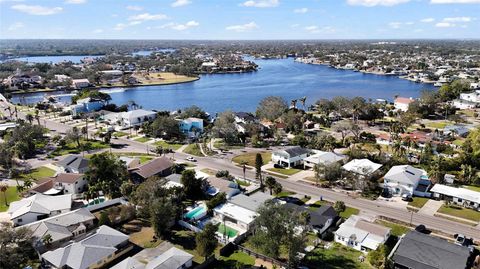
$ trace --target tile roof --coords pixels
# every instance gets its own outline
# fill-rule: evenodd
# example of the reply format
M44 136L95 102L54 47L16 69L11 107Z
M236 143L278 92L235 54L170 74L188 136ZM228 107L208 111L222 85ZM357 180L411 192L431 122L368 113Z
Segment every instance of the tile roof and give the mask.
M54 179L55 182L67 183L72 184L76 182L81 179L84 175L85 174L69 173L60 173L51 179Z

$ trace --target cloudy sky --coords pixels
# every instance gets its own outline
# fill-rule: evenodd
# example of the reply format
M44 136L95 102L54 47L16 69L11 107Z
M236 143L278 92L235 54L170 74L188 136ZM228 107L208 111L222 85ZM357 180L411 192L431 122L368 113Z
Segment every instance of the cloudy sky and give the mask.
M70 38L125 39L339 39L396 38L480 38L480 0L0 0L0 38Z

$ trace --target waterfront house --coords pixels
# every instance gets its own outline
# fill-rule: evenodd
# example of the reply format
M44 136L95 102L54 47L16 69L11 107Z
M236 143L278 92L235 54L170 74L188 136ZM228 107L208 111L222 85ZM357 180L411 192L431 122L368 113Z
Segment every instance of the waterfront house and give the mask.
M427 173L425 170L413 167L409 165L398 165L392 167L384 176L384 188L388 190L391 195L400 196L405 194L411 196L415 195L423 197L431 195L427 191L431 184L430 180L428 178Z
M153 111L141 109L138 109L126 112L121 112L119 116L116 121L120 125L122 129L130 128L136 126L140 126L144 123L155 119L157 115L157 113Z
M294 166L302 165L305 158L307 158L310 153L310 150L297 146L279 150L277 150L272 153L272 162L279 165L283 166L287 168L296 167Z
M197 118L186 118L188 119L183 119L179 120L179 125L180 131L188 137L190 138L194 138L198 137L198 135L202 133L204 129L203 123L203 119Z
M169 158L165 157L159 157L161 158L156 158L143 165L134 168L130 170L131 176L133 181L139 183L144 181L149 178L153 176L159 176L164 177L170 175L172 171L173 162Z
M460 187L454 187L440 184L436 184L431 188L430 192L433 193L433 197L439 199L445 200L455 204L480 211L480 192L475 191L468 189Z
M71 86L75 89L81 89L86 88L90 86L90 81L87 79L74 79L72 80L72 84Z
M83 113L87 113L101 110L104 106L105 105L103 101L95 99L88 97L89 98L85 98L77 100L76 104L69 106L70 111L71 109L72 116L78 116Z
M41 193L47 195L56 195L61 193L66 194L79 194L85 191L87 185L87 181L83 174L69 173L59 173L53 177L47 178L40 182L33 188L28 191L32 194Z
M169 246L171 244L163 243L155 249L145 249L133 256L126 259L110 268L113 269L186 269L192 267L193 263L193 256L187 252L172 246L165 251L162 249L165 249L165 245Z
M41 256L42 261L53 268L62 269L80 269L101 268L105 266L110 262L130 251L134 247L129 242L129 237L126 235L114 229L104 225L99 227L95 232L79 242L72 243L64 247L43 253Z
M479 103L474 102L466 100L458 99L456 99L452 101L453 106L458 109L473 109L477 107L478 107Z
M51 238L50 247L56 247L72 239L84 234L89 230L94 227L94 222L97 218L85 208L81 208L76 210L68 212L22 226L32 231L32 235L35 239L34 245L38 249L44 247L43 239L46 235L50 235Z
M340 162L344 161L347 157L347 156L340 154L339 154L332 152L322 151L316 150L312 150L312 155L311 155L307 157L303 160L304 164L305 167L309 167L312 168L316 165L329 165L333 163Z
M375 250L389 238L391 229L380 225L369 222L355 215L353 215L338 227L340 228L335 232L335 241L341 244L355 249L360 251L367 252L373 250Z
M363 176L369 176L373 174L381 168L382 166L381 164L375 163L367 159L354 159L342 166L343 169L350 172Z
M57 169L57 173L71 173L82 174L88 171L88 165L89 161L86 159L78 155L68 155L68 156L61 160L56 163Z
M37 194L11 203L7 212L10 216L10 220L16 225L23 225L37 221L46 218L70 211L72 206L72 195L68 194L55 196L51 196L42 194Z
M471 255L468 247L463 246L452 243L444 239L425 234L415 231L411 231L401 237L387 258L392 259L394 268L422 269L426 268L445 269L464 269L469 268L467 265L470 255Z
M409 105L415 101L413 98L397 97L396 97L394 101L394 105L395 109L401 111L405 112L408 111Z
M468 93L461 93L459 99L476 103L480 103L480 90L479 90Z

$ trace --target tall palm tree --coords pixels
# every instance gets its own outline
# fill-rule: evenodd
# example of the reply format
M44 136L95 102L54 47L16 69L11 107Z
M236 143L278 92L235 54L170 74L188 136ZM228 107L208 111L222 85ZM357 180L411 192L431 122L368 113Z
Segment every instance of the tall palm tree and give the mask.
M243 177L245 181L246 178L246 166L248 163L247 161L243 160L240 162L241 167L242 165L243 173Z
M297 99L293 99L292 101L291 99L291 107L294 109L296 109L297 101Z
M35 110L35 119L36 119L39 126L40 126L40 121L39 110Z
M26 119L31 125L34 119L34 116L30 114L28 114L26 115Z
M4 196L5 207L6 206L8 206L8 204L6 192L7 191L9 186L5 183L0 183L0 192L2 192Z
M306 110L306 106L305 105L307 97L305 96L299 99L302 104L304 110Z

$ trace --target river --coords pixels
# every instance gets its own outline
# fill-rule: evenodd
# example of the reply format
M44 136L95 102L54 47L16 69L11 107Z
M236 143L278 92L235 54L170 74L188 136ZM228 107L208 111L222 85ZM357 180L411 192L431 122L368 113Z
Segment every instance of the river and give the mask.
M292 58L284 59L264 60L256 59L255 61L260 67L258 71L251 73L202 75L200 80L194 82L174 85L152 86L142 86L130 88L119 88L104 90L112 96L112 101L118 105L124 104L132 100L146 109L167 110L174 110L193 105L197 105L212 114L230 109L236 111L255 111L257 105L262 98L272 95L283 97L288 102L292 99L296 99L306 96L308 105L321 98L331 98L335 96L344 96L348 97L361 96L365 98L392 100L397 95L408 97L418 97L422 89L436 89L433 85L412 82L392 76L385 76L356 72L349 70L338 70L324 65L312 65L294 62ZM23 102L29 103L36 102L42 99L45 93L35 93L33 94L24 94ZM70 98L69 94L60 96L61 101L68 102ZM19 94L13 97L13 102L20 102Z

